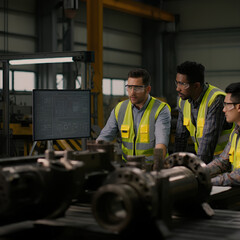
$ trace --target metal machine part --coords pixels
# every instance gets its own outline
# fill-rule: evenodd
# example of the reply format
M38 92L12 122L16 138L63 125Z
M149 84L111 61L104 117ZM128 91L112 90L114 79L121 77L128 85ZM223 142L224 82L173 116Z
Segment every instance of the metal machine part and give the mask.
M121 232L126 229L130 229L135 223L150 217L148 216L157 212L154 208L158 200L158 196L155 182L156 178L152 175L147 173L144 174L141 169L133 167L126 167L118 169L109 175L105 183L96 193L93 198L92 207L93 214L100 226L113 232Z
M24 163L21 158L19 164L15 157L13 162L10 161L0 168L0 225L27 220L33 220L43 218L55 218L63 215L71 203L73 198L77 195L79 190L83 184L84 179L83 162L77 162L73 163L67 160L70 154L66 153L59 159L56 159L53 151L46 151L45 157L39 159L31 163Z
M115 170L114 161L114 145L111 143L103 141L98 142L89 140L87 143L87 150L83 151L73 151L72 154L71 159L75 161L80 161L84 163L85 174L84 187L84 194L90 194L90 195L100 187L107 176L111 172ZM83 200L83 196L79 196L79 201L81 197Z
M127 163L126 161L125 166L132 167L136 167L142 169L142 170L145 169L146 165L145 164L145 157L144 155L136 156L129 156L131 155L127 156Z
M166 169L173 168L179 166L183 166L191 170L195 177L197 181L198 185L198 195L199 201L206 201L208 197L210 194L212 188L211 179L210 175L206 167L205 168L206 164L194 154L192 153L178 152L180 153L174 153L165 159L164 164L164 168Z
M104 171L104 170L108 171L112 171L114 168L113 164L114 160L114 145L108 142L100 141L98 142L89 140L87 143L87 150L83 151L73 151L72 154L71 159L84 162L85 166L85 170L88 174L89 173L96 171Z
M158 219L162 221L167 227L171 227L171 220L175 207L182 204L182 210L188 212L187 205L192 206L188 209L197 209L196 214L200 214L208 217L214 215L212 210L205 201L209 194L211 189L211 182L203 163L195 155L187 153L177 153L179 154L170 155L166 160L165 166L169 166L169 169L164 169L157 171L146 172L136 167L128 167L120 168L109 174L105 182L94 195L92 205L92 211L95 218L99 225L110 231L119 233L132 231L135 227L140 228L145 228L146 224L155 225L161 232ZM177 161L178 165L175 166Z
M156 148L154 149L153 158L154 156L153 161L146 161L146 159L145 155L128 155L127 158L127 162L122 166L134 167L134 166L139 168L143 170L148 172L154 170L154 171L158 171L163 168L163 150L159 148Z

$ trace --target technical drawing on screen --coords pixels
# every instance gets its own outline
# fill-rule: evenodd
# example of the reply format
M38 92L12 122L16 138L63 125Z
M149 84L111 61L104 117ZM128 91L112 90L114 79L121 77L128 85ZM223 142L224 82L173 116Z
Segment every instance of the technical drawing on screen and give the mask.
M33 92L33 140L36 141L46 140L63 139L85 138L90 137L91 131L91 102L90 90L58 90L34 89Z

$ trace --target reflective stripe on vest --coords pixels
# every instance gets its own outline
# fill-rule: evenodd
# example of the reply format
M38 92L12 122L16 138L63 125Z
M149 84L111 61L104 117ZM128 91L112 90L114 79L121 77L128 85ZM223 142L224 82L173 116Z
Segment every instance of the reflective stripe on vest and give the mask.
M233 170L238 169L236 168L240 168L240 143L239 139L237 139L238 134L233 131L230 136L229 140L231 141L231 147L229 153L229 160L232 165Z
M115 116L118 123L118 127L121 134L122 144L123 158L126 162L127 155L145 155L147 160L153 160L153 150L155 146L155 121L163 107L166 105L171 109L169 105L156 99L152 97L151 98L145 111L144 112L139 125L137 134L135 137L133 118L132 107L132 103L128 100L121 102L116 106L115 111Z
M197 130L196 128L192 122L191 117L191 105L187 100L183 100L179 99L179 106L183 113L183 125L187 128L190 133L193 142L195 146L195 150L197 154L200 139L202 138L205 121L208 109L218 95L227 95L223 91L209 84L209 86L207 90L204 95L199 108L197 119ZM215 149L214 155L216 155L220 154L223 150L228 141L229 136L233 128L230 129L222 131L219 137L217 145Z

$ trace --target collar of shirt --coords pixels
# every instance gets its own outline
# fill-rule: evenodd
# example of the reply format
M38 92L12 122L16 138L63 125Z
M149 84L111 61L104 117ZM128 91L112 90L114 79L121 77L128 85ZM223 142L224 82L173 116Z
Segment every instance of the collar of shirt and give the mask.
M236 124L234 131L239 135L240 133L240 126Z
M201 103L203 97L209 86L209 85L208 83L204 83L203 88L203 90L200 95L196 101L193 101L190 97L188 100L191 105L195 108L197 108Z
M134 105L133 103L132 105L132 109L135 109L139 111L145 111L146 108L151 99L151 97L152 96L148 95L148 99L147 100L141 109L137 109Z

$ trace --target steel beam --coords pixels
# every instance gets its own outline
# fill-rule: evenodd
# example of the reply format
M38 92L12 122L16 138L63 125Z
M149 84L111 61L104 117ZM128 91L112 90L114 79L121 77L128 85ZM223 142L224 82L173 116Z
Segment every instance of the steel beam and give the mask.
M170 22L174 22L176 17L172 14L162 10L159 8L146 4L139 2L138 2L131 0L101 0L103 4L103 7L113 9L118 11L125 12L130 14L139 16L156 20L160 20ZM88 3L91 0L87 0ZM80 0L83 1L87 1L85 0Z
M103 67L103 0L88 0L87 3L87 47L88 51L94 51L95 55L95 61L92 65L94 70L93 81L94 79L94 87L91 92L97 93L97 107L98 125L103 128L103 98L102 89Z
M5 156L10 156L10 145L9 120L10 119L9 114L9 62L10 61L6 60L2 62L3 66L3 130L4 140L5 142L3 143L4 147L3 154Z
M159 8L146 4L139 2L128 0L103 0L104 7L112 8L113 9L131 14L153 19L157 20L161 20L170 22L174 22L175 21L175 17L171 14L162 10Z

